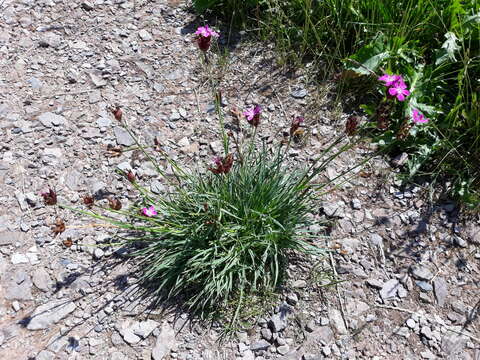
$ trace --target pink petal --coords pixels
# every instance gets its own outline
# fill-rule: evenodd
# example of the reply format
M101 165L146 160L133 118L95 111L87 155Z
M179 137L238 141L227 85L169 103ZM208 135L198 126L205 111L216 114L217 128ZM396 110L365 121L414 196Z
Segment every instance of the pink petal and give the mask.
M388 90L388 91L391 96L395 96L398 92L398 89L394 87L390 87Z
M397 98L399 101L403 101L405 100L405 96L400 92L398 93L397 94Z

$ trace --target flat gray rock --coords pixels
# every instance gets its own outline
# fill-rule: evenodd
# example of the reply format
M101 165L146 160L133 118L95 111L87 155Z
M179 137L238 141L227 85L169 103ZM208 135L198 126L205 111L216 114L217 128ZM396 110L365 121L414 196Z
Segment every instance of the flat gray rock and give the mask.
M430 281L433 277L433 275L431 271L427 267L419 265L413 265L410 270L414 278L419 280Z
M21 241L23 236L21 232L11 232L7 231L5 232L0 232L0 246L6 245L10 245Z
M36 287L42 291L46 292L50 290L52 286L53 283L47 271L42 267L35 270L32 277L33 283Z
M135 144L135 142L131 135L123 128L118 126L114 128L114 132L116 139L118 145L131 146Z
M38 119L42 124L42 125L46 127L50 127L63 125L67 122L66 121L65 117L55 114L51 112L48 112L41 114Z
M438 277L433 281L434 292L436 300L439 306L443 306L445 304L445 300L448 294L448 288L447 283L444 278Z
M385 282L380 291L380 296L381 296L383 300L389 299L395 297L397 294L398 289L400 285L399 281L395 279L391 279L386 282Z
M54 300L46 304L39 306L30 317L30 321L27 325L27 329L31 330L35 330L48 329L52 325L58 322L63 319L71 313L76 309L76 305L72 302L64 299Z
M155 345L152 351L152 360L161 360L165 359L172 349L176 347L175 333L173 328L167 323L164 323L161 328L160 333L157 337Z

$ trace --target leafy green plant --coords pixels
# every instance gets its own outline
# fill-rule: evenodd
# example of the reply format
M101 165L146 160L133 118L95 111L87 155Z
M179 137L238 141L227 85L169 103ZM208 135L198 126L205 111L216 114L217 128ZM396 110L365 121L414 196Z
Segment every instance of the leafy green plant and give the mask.
M228 19L229 23L235 23L232 13L243 20L238 23L259 29L259 34L262 38L275 41L284 58L300 64L302 59L314 57L322 67L317 70L328 77L343 69L340 85L343 90L360 91L350 80L352 72L363 79L377 77L384 71L403 74L410 84L412 93L405 105L391 113L390 127L378 135L377 140L380 144L385 144L394 152L407 152L411 155L406 170L408 177L427 173L435 179L446 178L451 182L450 192L474 206L479 203L480 171L477 160L480 155L480 103L478 94L480 87L480 3L475 0L389 0L385 1L337 0L295 0L291 1L269 0L245 1L213 0L201 10L209 9ZM428 126L410 128L408 136L398 140L397 135L405 124L405 119L410 119L414 108L427 115L431 120ZM384 94L380 91L369 99L374 108L381 102ZM361 81L368 89L362 89L361 94L369 94L374 81Z

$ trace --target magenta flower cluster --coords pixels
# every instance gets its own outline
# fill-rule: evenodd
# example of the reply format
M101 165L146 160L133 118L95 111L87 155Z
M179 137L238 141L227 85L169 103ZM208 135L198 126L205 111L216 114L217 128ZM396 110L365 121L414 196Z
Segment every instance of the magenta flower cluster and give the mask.
M391 75L386 73L377 79L385 83L383 84L388 88L388 92L390 96L395 97L400 101L404 101L407 96L410 95L410 91L407 88L407 86L402 76L400 75Z
M421 113L417 109L413 109L412 114L412 118L414 123L417 124L428 123L429 121L429 119L427 118Z

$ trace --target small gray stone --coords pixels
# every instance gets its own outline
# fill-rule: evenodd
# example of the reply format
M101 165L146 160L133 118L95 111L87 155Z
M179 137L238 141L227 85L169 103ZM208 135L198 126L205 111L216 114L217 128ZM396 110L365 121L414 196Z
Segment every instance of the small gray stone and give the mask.
M436 357L431 351L427 349L428 350L426 350L422 352L420 352L420 357L421 355L422 359L432 359L430 360L436 359Z
M309 332L313 332L314 331L316 326L315 327L315 322L314 320L310 320L310 322L309 320L305 326L305 330Z
M370 241L372 244L373 245L381 248L382 246L383 248L383 238L379 235L375 233L370 235Z
M360 200L355 198L356 199L352 199L351 204L353 209L356 210L360 210L361 208L361 204Z
M406 324L410 329L414 329L416 327L416 323L413 319L409 318L406 322Z
M434 291L435 297L439 306L443 306L445 304L445 300L448 294L448 290L447 283L443 278L439 277L437 277L433 282L434 287Z
M306 97L307 95L308 94L306 89L302 88L300 89L298 89L291 92L291 96L294 98L301 99Z
M118 126L114 128L114 133L116 138L117 144L127 146L131 146L135 144L135 141L132 137L126 130L121 127L118 127Z
M298 302L298 298L297 294L293 293L290 293L287 297L286 299L287 303L293 306L295 306Z
M55 356L55 354L51 352L46 350L42 350L36 355L35 360L54 360Z
M454 235L453 238L453 242L456 246L464 248L466 248L468 247L468 243L464 239L457 235Z
M66 123L66 120L63 116L54 114L55 113L47 112L42 114L41 114L38 119L41 122L43 126L47 127L58 126L62 125Z
M419 265L413 265L410 270L414 278L418 279L419 280L429 281L433 278L433 274L432 273L427 267Z
M136 344L139 342L140 342L141 338L133 333L133 328L129 327L129 328L122 329L120 332L125 342L131 345Z
M262 328L261 330L261 334L262 338L268 341L270 341L272 339L272 335L273 335L270 329L266 328Z
M432 332L430 327L426 326L423 326L420 331L420 335L421 334L427 338L429 340L433 338Z
M463 353L464 349L466 345L466 340L463 336L453 335L445 335L441 340L441 349L445 352L447 356L453 356L457 354Z
M432 291L433 288L431 284L427 282L423 281L416 281L416 285L423 291L428 292Z
M32 300L32 295L31 291L32 283L30 276L25 272L20 269L12 274L5 288L5 299L10 300L14 300L25 301Z
M27 81L33 89L39 89L43 86L42 82L38 79L34 77L30 78L32 79L27 80Z
M96 247L93 253L94 258L96 259L100 259L104 256L105 252L101 249L97 247L97 249Z
M112 122L109 118L105 117L100 117L97 119L97 123L98 127L106 127L110 126Z
M158 336L157 337L155 345L152 351L152 360L163 360L170 352L176 346L175 335L174 329L167 323L164 323L161 328Z
M20 232L11 232L7 231L5 232L1 232L0 235L0 246L9 245L14 244L21 241L23 237L22 233Z
M281 318L280 315L276 314L272 316L268 323L268 324L270 328L273 332L279 332L285 329L287 325L286 320Z
M145 41L149 41L153 39L152 35L146 30L142 29L143 30L140 30L138 34L141 39Z
M34 271L32 279L35 286L42 291L46 292L50 290L52 286L52 281L50 276L46 270L42 267L38 268Z
M368 279L366 282L368 285L376 289L381 289L384 285L383 281L376 279Z
M330 320L338 335L344 335L348 334L342 315L340 311L336 309L330 309L328 313L329 315Z
M268 341L261 339L263 340L260 340L251 344L249 349L255 352L263 350L263 351L267 350L270 346L270 344Z
M94 8L93 4L91 2L87 1L83 1L81 4L81 6L84 10L89 11L93 10Z
M290 345L284 344L286 345L282 345L278 347L276 348L278 349L276 349L279 354L284 355L288 353L290 349L289 346Z
M385 282L380 291L380 296L381 296L383 300L389 299L395 297L397 294L398 289L400 285L399 281L395 279L391 279L386 282Z
M31 319L27 325L27 329L34 330L47 329L53 324L57 323L63 319L76 309L76 305L72 302L68 300L59 299L61 300L53 300L46 304L39 306L30 317Z
M334 334L332 330L329 326L319 326L315 331L308 335L312 339L316 342L319 341L323 343L324 344L328 344L334 341Z
M139 336L143 338L147 338L160 324L154 320L148 319L148 320L140 322L136 325L133 329L134 334Z

